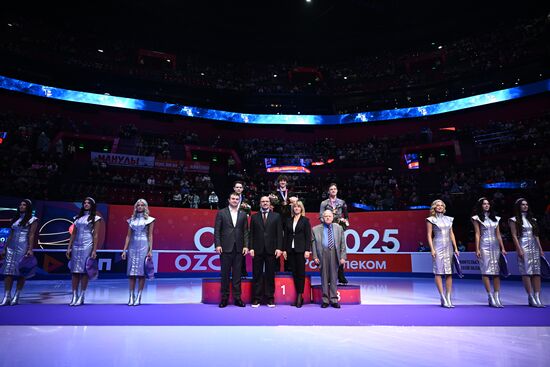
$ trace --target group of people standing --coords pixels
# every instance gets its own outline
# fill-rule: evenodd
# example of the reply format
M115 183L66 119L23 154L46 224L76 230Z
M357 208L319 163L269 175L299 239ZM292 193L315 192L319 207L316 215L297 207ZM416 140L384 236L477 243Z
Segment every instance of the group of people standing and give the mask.
M239 181L234 183L233 192L229 194L227 207L218 211L214 226L215 248L220 255L221 269L221 294L220 309L227 306L230 293L230 273L235 306L245 307L241 294L241 276L246 255L251 255L253 267L253 293L252 308L259 307L262 302L269 307L275 307L274 297L275 289L275 274L277 270L277 262L282 257L292 274L297 296L292 306L302 307L304 300L305 270L306 262L311 256L320 269L323 300L321 307L325 308L329 306L340 308L337 295L338 269L346 261L346 247L343 226L349 225L345 201L336 198L337 190L336 184L330 184L329 198L321 204L320 217L322 223L313 227L305 214L304 204L287 187L288 178L283 175L278 177L276 190L270 194L260 197L260 211L250 216L250 207L242 195L243 182ZM342 271L343 282L347 283Z
M97 267L97 254L99 227L102 221L102 217L96 214L96 201L90 197L86 197L83 201L79 213L74 219L66 254L71 277L72 295L69 306L83 306L89 279L90 268ZM33 214L32 200L24 199L18 206L17 213L11 221L11 227L12 231L8 239L4 250L3 263L0 273L4 275L4 296L0 304L2 306L18 304L21 292L25 283L25 275L20 272L20 264L24 258L33 256L33 245L35 241L38 220ZM148 203L143 199L139 199L134 205L132 216L128 220L128 232L121 258L127 259L127 274L129 278L129 300L128 305L134 306L140 305L147 269L147 262L151 261L153 240L153 226L155 218L149 215ZM12 287L14 278L17 278L17 288L12 298ZM138 289L137 296L135 293L136 279L138 283Z
M235 306L245 307L241 297L241 276L246 274L245 256L252 256L253 296L252 307L259 307L262 302L274 308L275 278L278 260L283 259L292 274L297 296L293 306L300 308L304 304L305 266L310 257L320 269L322 292L322 307L340 308L337 293L337 284L347 284L343 271L347 249L344 232L349 224L346 202L337 197L337 184L329 184L328 198L321 203L319 217L321 223L313 226L305 215L304 204L287 188L287 176L279 176L277 190L260 198L260 210L251 216L250 206L242 196L244 185L240 180L234 183L233 192L229 194L227 207L217 212L214 228L215 250L220 254L221 272L221 300L218 307L226 307L229 299L231 279ZM471 219L475 232L475 246L489 307L503 307L500 295L500 275L506 263L506 254L499 227L501 218L496 216L488 199L482 196L477 202ZM519 269L530 307L545 307L541 300L541 268L548 265L539 238L539 228L526 199L520 198L514 204L514 216L508 220L517 256ZM71 275L72 296L69 306L84 305L89 278L89 268L94 266L98 244L98 236L102 218L96 212L96 201L87 196L82 203L79 214L75 217L66 254ZM11 220L11 233L5 246L0 273L4 275L4 295L0 306L17 305L27 276L20 271L21 260L32 256L38 225L31 200L25 199L19 203L16 215ZM153 232L155 218L150 215L147 201L139 198L134 205L133 213L128 220L128 231L122 252L122 259L127 261L127 275L129 279L129 306L140 305L145 282L152 266ZM452 295L453 262L458 259L459 253L452 227L453 218L445 215L446 205L441 199L432 203L427 221L427 238L433 261L433 272L442 307L453 308ZM13 280L17 280L15 292L12 297Z
M500 294L500 281L501 267L507 266L505 258L506 253L499 228L500 217L496 216L487 197L482 197L477 202L474 209L474 214L471 218L475 232L475 246L484 285L487 295L489 306L503 308ZM528 299L528 305L534 307L545 307L540 298L541 286L541 266L545 262L544 253L538 235L539 231L537 223L529 209L529 204L525 198L519 198L514 205L514 216L509 219L510 228L517 255L519 270ZM433 270L436 286L439 293L442 307L453 308L452 295L452 269L454 258L458 258L459 254L452 228L453 218L445 215L447 205L441 200L434 200L431 206L430 215L427 219L427 238L433 260ZM445 280L443 285L443 276Z

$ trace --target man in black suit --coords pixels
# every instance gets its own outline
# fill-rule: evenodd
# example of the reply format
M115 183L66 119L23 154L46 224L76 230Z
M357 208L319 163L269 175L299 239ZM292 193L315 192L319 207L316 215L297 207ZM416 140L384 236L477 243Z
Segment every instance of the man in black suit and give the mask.
M282 254L282 243L283 237L281 216L278 213L270 212L270 199L267 195L260 198L260 211L251 217L250 228L250 254L253 259L253 282L254 298L252 307L258 307L265 296L268 307L275 307L274 300L275 283L274 281L276 261Z
M298 197L294 193L289 190L288 185L288 177L285 175L279 175L277 178L277 186L276 190L269 195L269 198L273 207L273 211L280 214L282 223L285 223L292 215L291 209L293 204L298 201ZM288 261L284 259L284 271L290 271L292 270Z
M239 201L238 205L239 209L247 214L247 218L251 213L251 207L250 205L244 196L244 181L235 181L233 185L233 191L239 195ZM245 279L248 275L246 268L246 258L244 254L241 264L241 277Z
M248 251L248 238L249 234L247 217L245 213L239 210L239 194L232 192L229 196L229 204L226 208L219 210L216 217L214 230L215 244L216 251L220 254L221 270L221 301L218 307L222 308L227 306L229 295L229 274L232 273L232 281L234 302L237 307L246 307L241 298L241 264L243 257Z

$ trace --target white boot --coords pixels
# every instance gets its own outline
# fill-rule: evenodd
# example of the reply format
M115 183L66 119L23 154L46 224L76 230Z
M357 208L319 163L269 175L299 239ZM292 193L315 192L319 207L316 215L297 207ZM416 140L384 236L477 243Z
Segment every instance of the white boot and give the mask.
M540 292L535 292L533 298L534 298L537 305L537 307L541 308L545 308L546 306L541 302L540 297Z
M490 293L487 293L488 297L488 305L491 307L498 307L498 305L492 293L488 292Z
M78 293L77 291L73 291L72 294L71 303L70 301L69 306L75 306L76 303L78 299Z
M133 305L136 306L140 305L141 304L142 292L143 291L138 291L137 296L135 298Z
M504 307L501 301L499 291L495 291L494 294L494 299L496 304L498 308L502 308Z
M528 297L528 305L532 307L539 307L533 295L529 294Z
M75 303L74 306L79 306L84 304L85 298L85 290L82 290L78 299Z
M0 304L0 306L6 306L10 305L11 301L11 292L5 291L3 300L2 301Z
M455 307L452 302L451 299L451 293L447 293L446 296L446 298L448 305L449 308L453 308Z
M20 293L21 292L20 290L16 290L16 291L13 298L12 299L10 304L13 306L13 305L17 305L19 303Z
M130 291L129 293L129 297L128 306L133 306L134 304L135 299L135 295L133 291Z
M443 294L440 294L441 307L450 308L450 307L446 298Z

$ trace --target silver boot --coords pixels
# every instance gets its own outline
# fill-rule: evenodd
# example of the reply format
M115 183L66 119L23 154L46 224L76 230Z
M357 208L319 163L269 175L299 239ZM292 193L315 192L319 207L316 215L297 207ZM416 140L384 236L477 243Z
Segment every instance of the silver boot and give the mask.
M498 308L502 308L504 307L501 301L499 292L497 291L495 291L494 294L494 300Z
M528 297L528 305L531 307L539 307L533 295L529 294Z
M78 293L77 291L73 291L72 294L71 303L70 301L69 306L74 306L76 303L78 299Z
M133 291L130 291L129 293L129 297L128 306L133 306L134 304L135 299L135 295Z
M450 308L450 307L446 298L443 294L440 294L441 307Z
M533 296L537 305L537 307L541 308L545 308L546 306L541 302L540 297L540 292L535 292Z
M136 296L134 301L133 306L137 306L141 304L142 292L143 291L138 291L137 296Z
M2 301L0 304L0 306L7 306L11 304L11 292L5 291L3 300Z
M488 293L488 305L491 307L498 307L498 305L492 293Z
M446 297L445 297L447 301L448 306L449 308L453 308L455 307L452 302L451 297L451 293L446 293Z
M84 304L85 298L85 290L82 290L78 299L75 303L74 306L79 306Z
M10 304L13 306L18 304L19 303L20 293L21 292L20 290L16 290L16 291L13 298L12 299Z

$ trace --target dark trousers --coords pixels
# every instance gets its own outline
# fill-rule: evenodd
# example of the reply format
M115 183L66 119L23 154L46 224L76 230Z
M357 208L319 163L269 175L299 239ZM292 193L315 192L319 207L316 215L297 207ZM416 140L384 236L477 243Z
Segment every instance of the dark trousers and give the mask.
M274 254L269 254L265 253L259 254L255 254L253 261L253 284L254 300L260 302L264 296L268 302L274 299L275 284L274 277L275 275L276 259Z
M233 297L235 301L241 299L241 279L240 274L241 270L242 254L237 251L237 246L235 245L232 252L223 252L220 254L221 270L221 295L222 299L227 300L229 297L230 292L229 288L229 284L230 272L232 276Z
M297 294L301 294L304 292L305 274L305 263L304 252L295 252L294 249L290 249L287 253L288 262L291 268L295 287Z
M249 276L248 275L246 267L246 255L244 255L242 256L241 271L241 276L245 277Z

